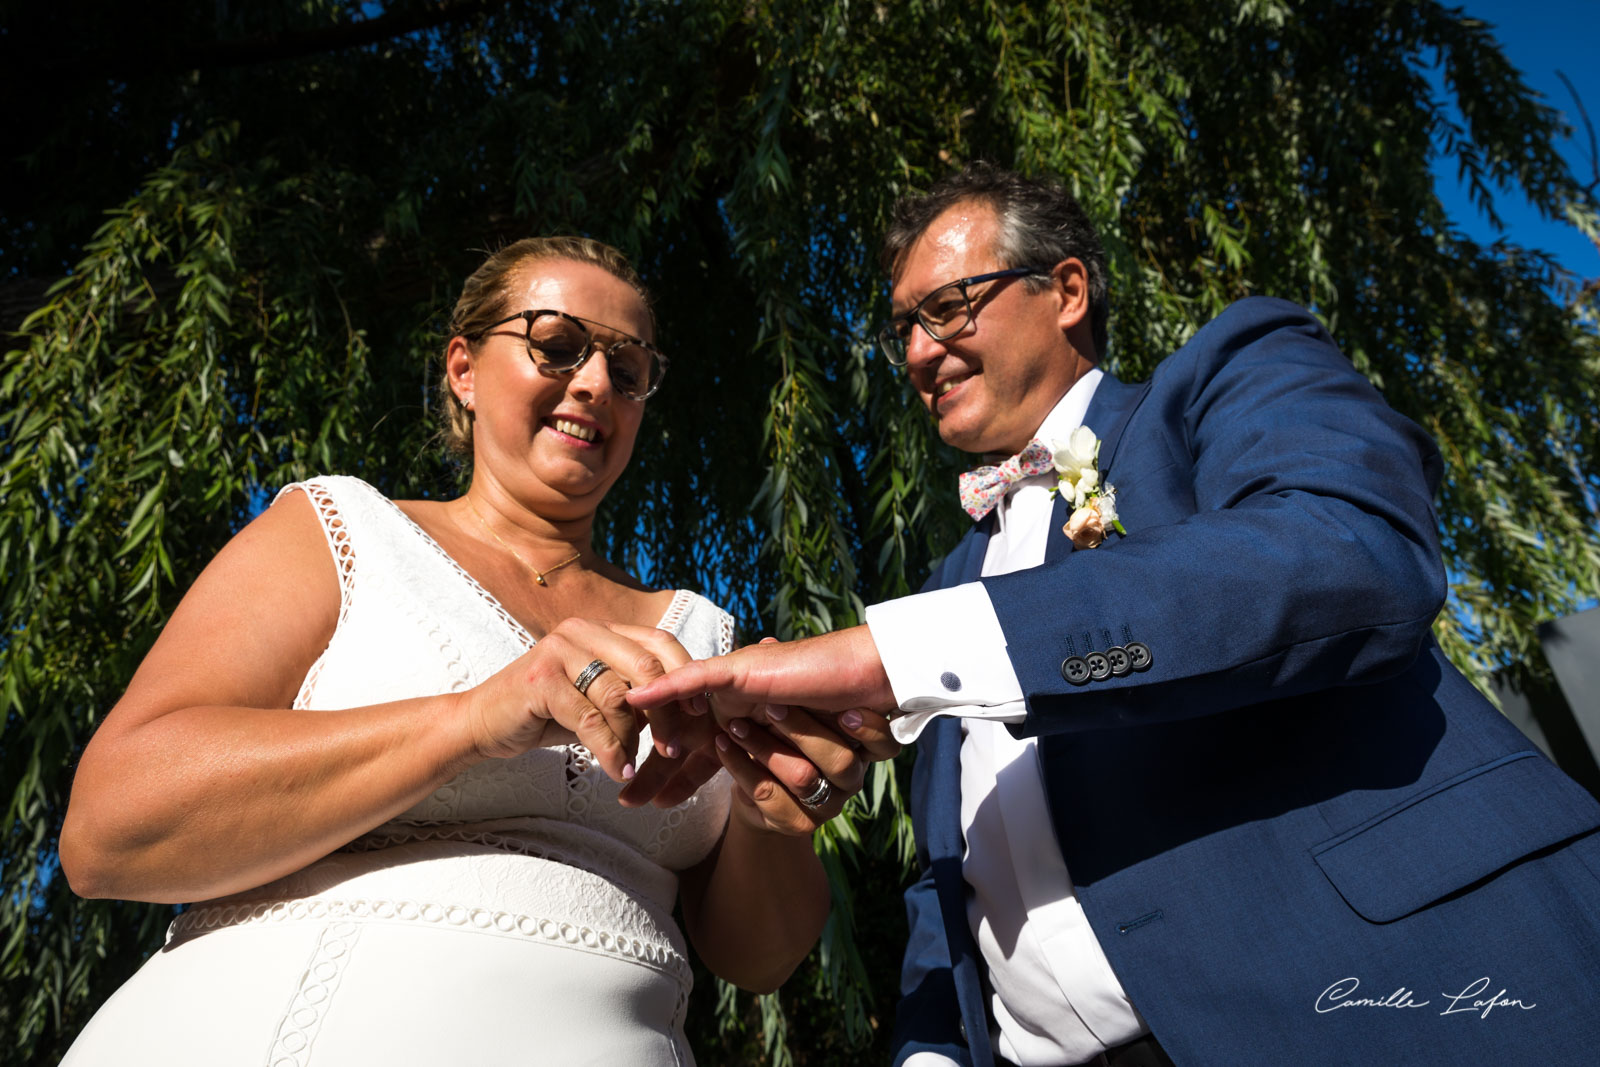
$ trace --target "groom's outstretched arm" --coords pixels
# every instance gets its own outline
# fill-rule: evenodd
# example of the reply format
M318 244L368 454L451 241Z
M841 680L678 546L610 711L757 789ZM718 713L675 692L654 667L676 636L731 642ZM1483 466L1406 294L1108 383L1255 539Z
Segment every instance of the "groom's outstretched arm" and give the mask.
M879 652L867 627L862 625L828 634L784 643L770 643L747 646L728 655L689 663L649 684L630 690L627 699L636 707L659 706L675 700L699 701L702 712L704 694L728 694L746 702L797 705L830 712L864 709L886 714L894 708L895 700Z
M1285 302L1255 297L1233 306L1159 367L1106 476L1116 487L1128 535L1111 547L1070 553L1037 569L982 578L1028 710L1024 735L1140 726L1394 677L1416 662L1447 592L1431 496L1440 468L1439 453L1422 429L1393 410L1308 312ZM1145 645L1147 668L1096 680L1071 677L1065 661L1128 642Z

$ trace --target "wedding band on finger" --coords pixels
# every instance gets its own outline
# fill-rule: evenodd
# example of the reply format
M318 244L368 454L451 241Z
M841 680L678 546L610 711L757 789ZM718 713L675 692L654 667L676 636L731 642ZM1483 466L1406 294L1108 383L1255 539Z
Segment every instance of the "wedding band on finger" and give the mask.
M820 778L813 792L806 796L797 798L800 804L810 809L819 809L827 803L832 793L832 784L826 776Z
M580 673L573 683L580 695L586 695L588 689L595 680L602 674L612 668L601 660L595 659L590 662Z

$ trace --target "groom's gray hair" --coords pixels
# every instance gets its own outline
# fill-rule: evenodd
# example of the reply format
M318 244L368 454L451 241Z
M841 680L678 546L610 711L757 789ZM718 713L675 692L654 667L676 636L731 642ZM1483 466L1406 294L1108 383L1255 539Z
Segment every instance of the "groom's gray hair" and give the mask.
M1003 267L1051 267L1071 257L1084 263L1088 281L1091 331L1098 359L1105 356L1108 341L1109 291L1105 255L1097 232L1078 201L1057 181L1027 177L986 162L975 161L936 183L926 194L903 197L892 206L890 222L881 247L880 264L892 278L911 248L927 228L948 209L966 201L987 204L997 215L1000 230L995 251ZM1048 284L1043 278L1027 277L1022 281L1036 291Z

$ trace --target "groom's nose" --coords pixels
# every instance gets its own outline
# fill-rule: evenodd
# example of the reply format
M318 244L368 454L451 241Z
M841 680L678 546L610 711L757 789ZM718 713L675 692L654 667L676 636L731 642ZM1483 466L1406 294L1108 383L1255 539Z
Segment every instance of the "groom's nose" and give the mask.
M935 364L946 352L945 342L934 339L919 321L914 321L909 334L906 339L906 363L908 371L914 374Z

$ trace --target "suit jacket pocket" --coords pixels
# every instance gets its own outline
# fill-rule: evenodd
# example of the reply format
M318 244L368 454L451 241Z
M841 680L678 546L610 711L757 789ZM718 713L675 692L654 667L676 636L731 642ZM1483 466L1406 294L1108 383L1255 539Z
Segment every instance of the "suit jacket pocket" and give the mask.
M1314 860L1351 908L1371 922L1390 922L1416 911L1539 850L1600 826L1600 805L1539 753L1529 750L1511 754L1465 772L1399 804L1311 850Z

